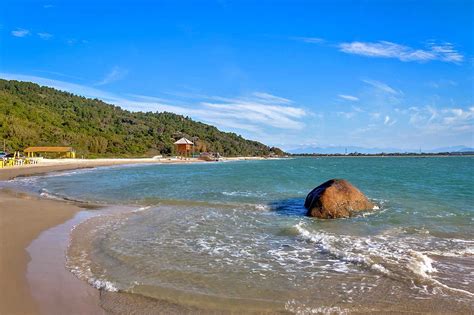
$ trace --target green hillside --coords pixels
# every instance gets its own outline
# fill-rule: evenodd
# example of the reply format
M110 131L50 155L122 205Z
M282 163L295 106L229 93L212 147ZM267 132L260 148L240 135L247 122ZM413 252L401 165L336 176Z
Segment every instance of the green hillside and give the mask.
M259 156L283 152L276 148L271 148L259 142L247 140L234 133L223 132L212 126L173 113L131 112L95 99L90 99L27 82L0 80L0 139L5 139L9 150L22 150L29 146L74 146L78 156L92 157L105 156L151 156L159 154L168 155L174 154L173 142L183 136L195 141L197 152L202 151L218 152L225 156Z

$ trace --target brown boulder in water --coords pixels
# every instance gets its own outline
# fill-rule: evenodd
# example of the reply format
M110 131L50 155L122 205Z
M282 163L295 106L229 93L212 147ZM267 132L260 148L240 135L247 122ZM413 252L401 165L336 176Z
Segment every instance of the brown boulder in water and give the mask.
M374 208L374 206L363 193L347 181L343 179L331 179L312 190L307 196L305 202L305 208L308 209L307 215L309 216L327 219L330 218L343 218L350 217L354 211L370 210Z

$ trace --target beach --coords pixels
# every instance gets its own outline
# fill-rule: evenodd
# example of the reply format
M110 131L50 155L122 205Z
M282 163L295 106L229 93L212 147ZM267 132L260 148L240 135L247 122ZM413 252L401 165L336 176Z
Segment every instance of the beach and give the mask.
M65 269L64 265L50 264L46 266L46 272L59 274L63 275L63 290L71 291L75 294L67 295L57 290L56 305L40 305L43 301L35 300L26 276L28 263L30 258L27 248L41 233L70 220L79 212L84 209L84 205L67 201L45 199L35 195L10 189L2 189L0 193L0 237L1 241L0 256L0 314L37 314L42 309L55 307L55 312L62 313L68 312L77 314L90 313L98 314L103 311L99 306L99 291L76 278ZM145 158L143 159L97 159L93 160L79 159L72 159L42 160L40 164L20 166L0 169L0 181L5 181L18 177L38 175L47 173L106 166L138 164L169 163L193 163L204 162L199 160L157 159ZM230 158L226 160L242 160L261 159L250 157ZM51 288L51 281L46 278L41 280L45 286ZM66 249L56 247L53 251L57 252ZM66 290L64 286L70 287Z
M49 200L21 192L9 190L0 190L0 237L1 241L0 256L0 276L1 280L0 285L0 314L35 314L39 313L38 301L35 301L26 278L27 266L30 259L27 248L41 233L68 220L72 219L75 214L82 209L80 206L62 201ZM0 180L9 180L19 176L29 176L52 172L83 168L130 163L130 161L102 160L95 161L85 160L75 161L65 160L47 161L43 164L0 169ZM98 291L87 285L81 286L86 294L91 297L93 303L86 303L82 304L85 309L77 309L77 313L83 313L89 310L91 304L98 305ZM62 301L61 305L65 305L69 301ZM63 270L55 270L60 273ZM73 279L79 283L78 279Z
M62 201L50 200L29 194L10 190L0 190L0 237L1 241L0 256L0 288L0 314L38 314L40 309L38 302L34 300L26 277L27 265L31 258L25 248L43 232L68 220L72 219L76 213L83 209L79 205ZM32 176L46 173L93 167L145 163L182 163L187 161L145 159L99 159L95 160L44 160L40 164L0 169L0 180L9 180L19 176ZM79 282L78 286L83 292L78 292L74 294L88 296L91 303L73 303L84 308L76 308L77 314L91 311L91 305L96 305L99 311L99 291L71 276L70 282ZM67 298L57 305L67 307L74 297L64 295L60 298ZM49 270L49 272L64 272L65 270Z
M386 158L356 159L326 158L272 159L266 160L240 158L234 163L193 163L177 161L159 162L148 159L68 160L48 161L40 165L0 170L0 179L18 178L0 191L0 223L2 244L0 314L92 314L115 313L236 313L389 313L412 312L443 314L447 309L460 314L467 313L472 304L471 270L472 240L470 236L471 207L468 203L472 178L463 171L472 163L472 158L436 158L418 159ZM342 176L357 184L378 207L376 211L349 219L326 221L305 217L302 203L308 190L329 176ZM456 186L439 180L436 168L446 169L446 176L456 181ZM423 174L423 181L411 175L414 168ZM438 198L454 192L453 186L458 189L448 201ZM384 175L368 172L375 164Z

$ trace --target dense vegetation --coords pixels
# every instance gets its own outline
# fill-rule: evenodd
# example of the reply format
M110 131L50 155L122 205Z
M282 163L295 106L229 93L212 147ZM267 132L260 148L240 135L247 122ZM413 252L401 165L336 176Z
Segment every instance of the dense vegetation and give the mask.
M215 127L173 113L131 112L95 99L90 99L27 82L0 80L0 138L6 139L7 150L22 150L29 146L74 146L78 156L92 157L99 156L151 156L159 154L168 155L174 154L173 142L183 136L195 142L195 152L217 152L225 156L258 156L284 153L277 148L271 148L259 142L247 140L234 133L221 132Z

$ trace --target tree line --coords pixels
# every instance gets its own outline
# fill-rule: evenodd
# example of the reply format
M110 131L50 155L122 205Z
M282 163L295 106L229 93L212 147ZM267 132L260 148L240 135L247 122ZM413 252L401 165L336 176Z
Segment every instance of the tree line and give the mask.
M87 98L29 82L11 81L0 79L0 138L6 139L7 148L11 151L24 149L29 146L74 146L78 156L91 157L109 156L132 157L141 157L159 155L175 155L174 142L183 136L195 142L196 152L217 152L225 156L264 156L273 154L280 155L285 154L280 149L267 146L259 142L248 140L234 133L222 132L215 127L195 121L188 117L167 112L132 112L96 99Z

